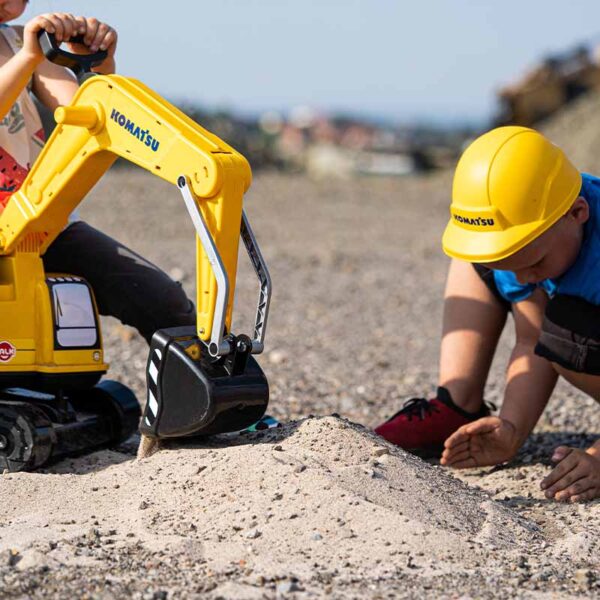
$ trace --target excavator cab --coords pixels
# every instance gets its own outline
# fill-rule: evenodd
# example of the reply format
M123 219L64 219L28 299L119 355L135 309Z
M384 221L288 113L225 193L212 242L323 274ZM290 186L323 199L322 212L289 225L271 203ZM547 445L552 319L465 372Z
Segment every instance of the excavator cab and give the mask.
M245 158L138 81L118 75L96 75L90 72L107 54L74 55L61 49L51 34L40 32L40 44L48 59L72 69L82 83L71 104L55 110L56 128L18 191L13 194L0 216L0 470L14 471L37 468L62 456L77 454L123 441L138 428L148 437L163 438L231 432L248 427L260 420L268 405L268 383L254 356L263 350L271 290L271 279L243 209L243 196L251 183L251 171ZM152 338L147 365L147 397L143 416L133 392L118 382L100 379L107 371L93 289L81 278L67 273L45 273L41 257L68 222L68 216L119 156L176 185L196 230L196 326L158 330ZM232 334L231 325L240 236L259 280L259 296L253 337Z

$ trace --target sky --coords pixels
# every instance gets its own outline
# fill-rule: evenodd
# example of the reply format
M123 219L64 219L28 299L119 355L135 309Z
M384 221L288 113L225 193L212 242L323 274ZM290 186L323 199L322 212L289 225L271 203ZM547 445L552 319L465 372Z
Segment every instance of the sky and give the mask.
M268 110L287 111L296 105L307 105L326 113L341 112L398 122L429 121L480 124L490 118L495 106L495 90L512 80L546 54L567 50L582 42L600 42L600 2L596 0L412 0L192 0L33 0L21 21L41 12L64 11L93 16L110 23L119 32L118 72L139 79L172 101L193 101L212 108L227 108L246 115Z

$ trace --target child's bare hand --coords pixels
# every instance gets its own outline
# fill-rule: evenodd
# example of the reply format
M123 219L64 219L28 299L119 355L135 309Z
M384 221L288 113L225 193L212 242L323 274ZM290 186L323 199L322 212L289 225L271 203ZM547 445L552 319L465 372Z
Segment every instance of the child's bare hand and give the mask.
M114 65L114 56L117 44L117 33L113 28L93 17L76 16L69 13L47 13L36 17L25 25L23 37L23 51L39 60L44 58L37 37L39 31L44 30L54 34L57 41L66 43L69 51L79 54L106 50L108 54L106 61L109 71ZM69 43L70 39L83 34L84 44ZM102 70L102 64L97 69Z
M81 16L76 18L79 27L78 34L84 35L84 42L86 47L93 52L97 52L98 50L107 51L109 57L113 57L116 51L117 39L117 32L107 24L93 17L85 17Z
M39 44L37 36L40 30L44 30L54 34L58 42L67 40L74 36L78 35L80 26L76 18L72 14L64 13L47 13L37 16L31 20L25 25L23 33L23 51L28 54L42 60L43 54Z
M573 502L590 500L600 496L600 458L595 454L598 450L592 449L587 451L563 446L559 446L554 450L552 461L558 463L548 476L542 480L541 487L545 492L546 497L561 501L569 501Z
M510 460L515 454L518 449L518 443L515 426L507 420L496 417L484 417L472 423L462 426L446 440L440 464L450 466L457 469L494 465Z

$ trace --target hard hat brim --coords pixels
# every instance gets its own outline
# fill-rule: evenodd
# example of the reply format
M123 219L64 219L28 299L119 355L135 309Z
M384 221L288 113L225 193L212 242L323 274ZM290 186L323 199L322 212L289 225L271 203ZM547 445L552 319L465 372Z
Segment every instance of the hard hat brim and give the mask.
M442 246L445 253L452 258L456 258L470 262L479 263L493 262L501 260L514 254L550 227L556 222L536 221L521 225L502 231L471 231L457 225L451 220L445 229L442 240Z

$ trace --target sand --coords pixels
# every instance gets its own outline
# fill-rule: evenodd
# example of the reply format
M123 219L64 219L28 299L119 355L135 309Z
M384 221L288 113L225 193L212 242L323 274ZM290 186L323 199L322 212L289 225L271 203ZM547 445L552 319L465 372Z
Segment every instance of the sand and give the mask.
M204 573L225 571L233 565L243 566L250 581L296 581L306 593L319 590L310 582L321 574L335 574L337 581L350 582L355 578L394 581L399 564L430 578L466 573L484 561L512 558L544 540L539 527L480 491L463 484L446 472L388 444L363 427L332 416L306 418L271 432L221 437L201 446L197 443L178 444L142 461L123 460L121 453L106 451L73 461L65 461L43 474L20 473L3 475L0 500L12 519L1 528L0 551L18 551L17 571L46 566L53 571L65 566L82 565L107 568L94 552L82 552L80 540L110 547L113 552L138 544L152 551L166 553L171 561L203 567Z

